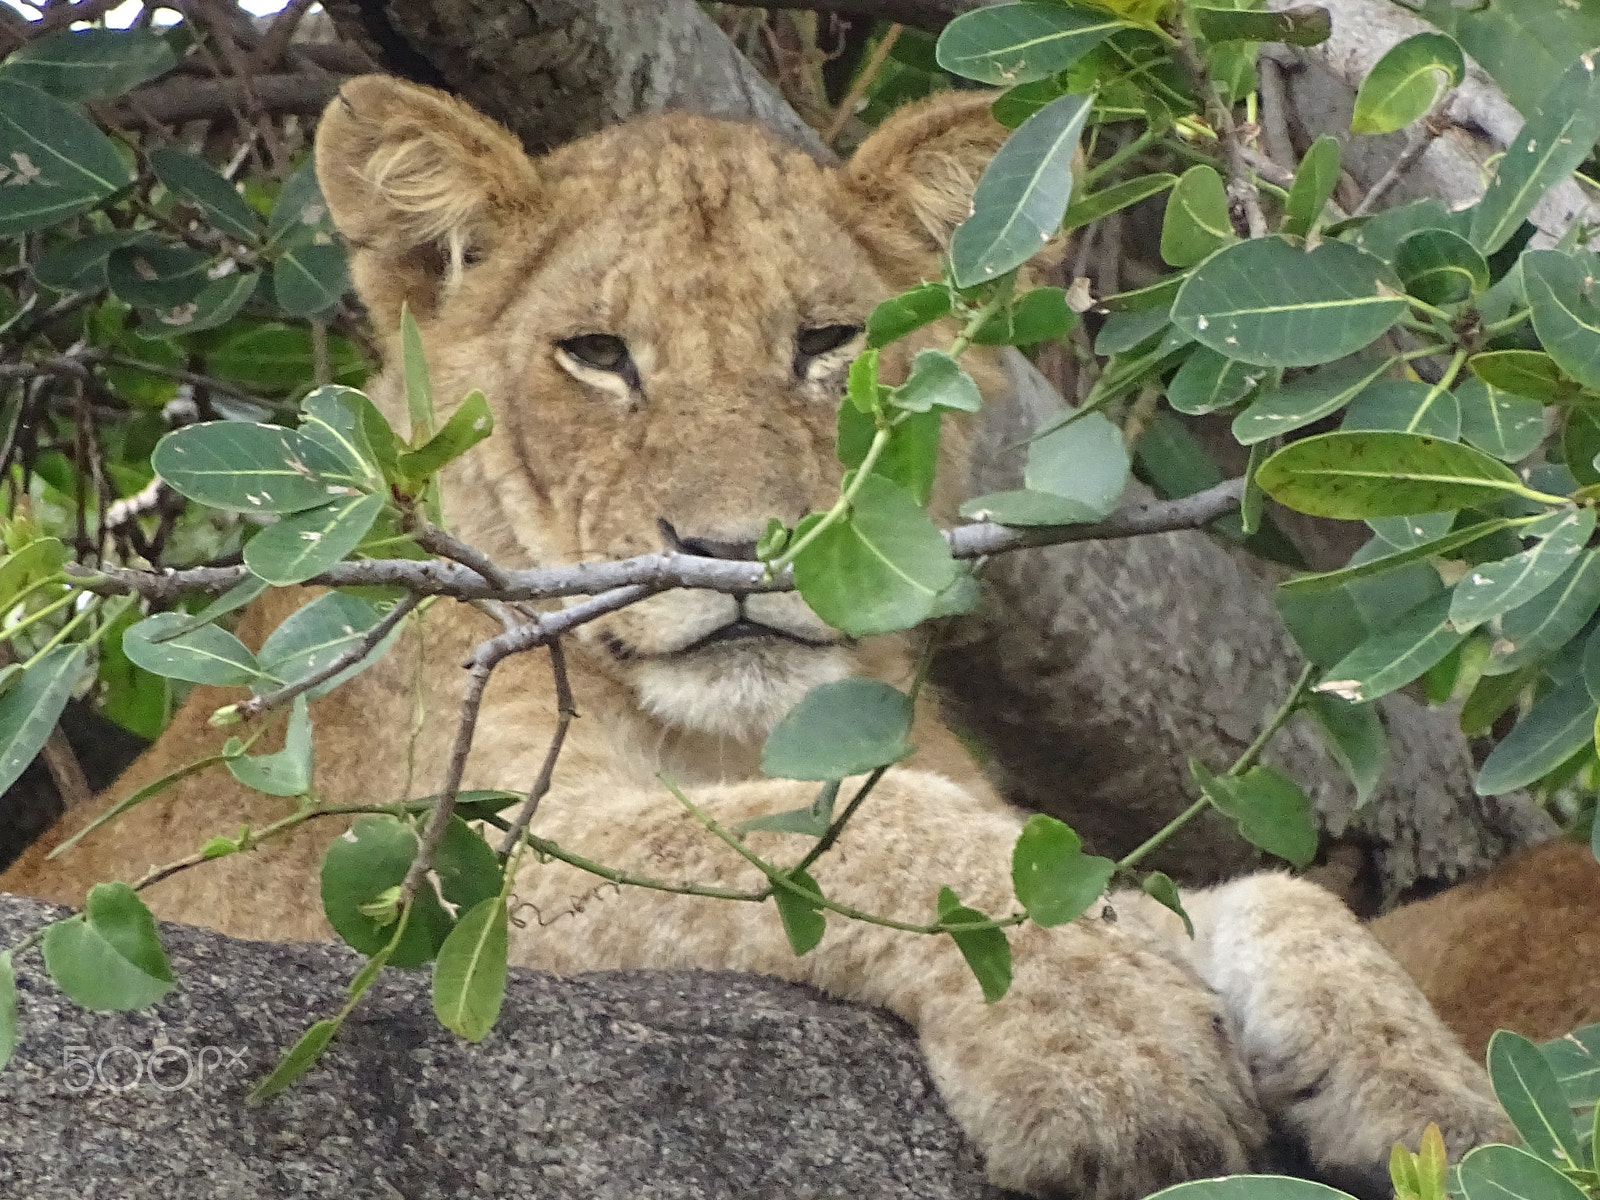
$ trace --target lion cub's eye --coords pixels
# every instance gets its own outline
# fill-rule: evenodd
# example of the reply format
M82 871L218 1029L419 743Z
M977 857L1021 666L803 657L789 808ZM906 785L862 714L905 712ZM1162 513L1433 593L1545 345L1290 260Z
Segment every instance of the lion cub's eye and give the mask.
M557 343L558 348L580 364L608 372L623 373L631 366L631 359L625 342L616 336L601 334L588 334L565 339Z
M854 339L861 331L861 326L845 324L836 324L801 330L797 335L796 344L799 358L813 358L840 348Z

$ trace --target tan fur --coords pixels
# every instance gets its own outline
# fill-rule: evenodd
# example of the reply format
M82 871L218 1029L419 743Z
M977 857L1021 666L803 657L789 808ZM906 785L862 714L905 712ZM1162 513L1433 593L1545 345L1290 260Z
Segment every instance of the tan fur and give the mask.
M402 299L418 312L439 398L485 389L499 428L447 478L446 518L502 564L560 563L659 549L658 521L685 537L734 546L754 538L771 514L791 521L836 496L835 406L849 352L796 372L798 329L861 321L876 301L937 271L937 251L968 208L966 192L1003 136L982 95L946 95L891 118L844 171L828 169L755 127L675 114L611 129L530 163L501 130L440 94L369 77L348 83L319 130L317 164L334 218L354 246L353 275L379 329L393 331ZM1269 1121L1305 1140L1317 1169L1381 1193L1388 1146L1439 1120L1454 1151L1503 1129L1483 1080L1396 965L1326 891L1273 874L1189 896L1200 934L1190 942L1175 915L1136 893L1063 928L1014 930L1015 980L1005 1000L987 1006L953 943L830 918L822 945L801 959L791 953L773 909L616 888L560 864L528 863L517 881L513 961L563 972L597 968L728 968L773 974L888 1008L916 1026L947 1104L983 1152L995 1183L1042 1195L1131 1200L1172 1181L1261 1165ZM758 747L774 720L812 684L855 672L904 683L911 661L903 639L841 642L794 596L750 597L748 615L784 634L684 648L736 618L736 599L677 591L584 627L569 655L580 717L535 828L575 851L660 878L751 885L751 869L686 815L655 778L664 771L725 823L809 803L815 785L761 778ZM914 730L918 755L889 774L814 873L829 897L907 920L929 920L940 884L989 913L1013 908L1008 861L1023 817L999 799L931 713ZM463 606L441 605L380 664L315 706L318 790L329 801L390 800L435 790L458 709L464 654L494 626ZM131 875L219 833L284 812L286 802L243 793L214 771L182 782L52 864L42 857L61 829L0 880L5 887L71 903L93 879ZM336 830L324 824L265 851L176 876L148 892L157 914L255 938L325 938L314 879L319 852ZM467 774L468 786L527 787L545 751L556 711L546 663L537 653L506 662L490 685ZM204 718L226 695L203 688L112 793L118 796L217 745ZM642 387L564 361L553 343L587 333L625 338ZM278 594L251 612L246 637L271 629L301 598ZM804 852L802 839L761 833L749 844L781 862ZM393 369L374 388L397 422L403 410ZM946 436L946 478L959 478L961 435ZM885 354L887 371L903 371L917 340Z
M1557 840L1516 855L1482 877L1389 913L1370 926L1379 940L1399 959L1470 1053L1482 1059L1492 1032L1504 1027L1536 1040L1548 1040L1600 1019L1600 867L1588 846Z

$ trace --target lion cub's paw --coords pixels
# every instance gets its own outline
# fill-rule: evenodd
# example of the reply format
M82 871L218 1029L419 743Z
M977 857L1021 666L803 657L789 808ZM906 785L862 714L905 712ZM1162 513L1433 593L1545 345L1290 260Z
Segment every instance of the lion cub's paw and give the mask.
M1322 1086L1300 1093L1286 1108L1288 1123L1303 1135L1313 1169L1320 1178L1359 1197L1385 1200L1393 1194L1387 1166L1393 1145L1398 1142L1415 1151L1428 1124L1438 1124L1452 1162L1472 1147L1489 1142L1515 1140L1514 1132L1493 1096L1481 1070L1452 1045L1439 1052L1439 1060L1414 1061L1402 1067L1388 1064L1366 1074L1346 1069Z

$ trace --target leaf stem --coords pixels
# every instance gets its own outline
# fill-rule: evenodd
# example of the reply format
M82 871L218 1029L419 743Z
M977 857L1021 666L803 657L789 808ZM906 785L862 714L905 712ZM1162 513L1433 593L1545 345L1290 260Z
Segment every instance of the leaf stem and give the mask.
M1271 739L1300 707L1309 691L1317 670L1315 664L1307 663L1286 698L1257 736L1238 757L1225 773L1229 777L1240 777L1253 766ZM1118 871L1129 870L1207 808L1211 802L1207 795L1204 794L1149 838L1117 862Z

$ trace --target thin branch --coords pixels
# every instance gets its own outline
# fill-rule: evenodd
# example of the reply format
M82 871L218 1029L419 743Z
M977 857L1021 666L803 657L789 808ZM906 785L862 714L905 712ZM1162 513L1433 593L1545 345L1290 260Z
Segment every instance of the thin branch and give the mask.
M765 564L661 552L621 560L504 571L505 587L492 587L477 571L452 562L401 560L345 561L306 582L322 586L398 586L420 595L440 595L462 600L532 601L588 594L590 601L543 615L518 630L532 630L530 646L657 591L686 588L745 594L793 590L789 571L767 577ZM1200 528L1238 508L1244 481L1235 478L1176 501L1140 501L1097 523L1021 528L983 522L958 527L945 534L957 559L973 559L1013 550L1091 540L1109 540ZM220 595L244 579L249 570L243 566L205 567L160 572L110 566L94 573L68 565L74 586L99 595L138 595L155 603L171 603L185 595Z
M725 0L739 6L754 6L769 9L800 9L887 21L937 33L955 17L984 6L993 0Z
M877 76L895 43L904 29L903 25L896 23L889 26L874 48L870 57L858 73L848 92L840 102L828 127L822 134L822 141L831 148L848 121L856 112L864 96Z
M192 120L229 118L253 98L239 79L170 77L131 94L137 98L142 111L155 121L165 124L179 124ZM274 115L317 116L334 96L345 77L344 73L298 72L255 76L251 82L254 100L262 112Z
M244 701L235 706L241 718L253 718L292 700L297 696L323 683L365 659L394 628L422 603L423 598L413 593L404 597L356 643L337 656L324 667L271 692Z
M1246 156L1244 139L1231 111L1218 92L1198 51L1192 34L1184 23L1179 22L1176 30L1178 54L1195 82L1206 109L1208 120L1225 152L1229 167L1229 195L1243 210L1247 235L1253 238L1265 236L1267 224L1250 163Z
M1352 212L1351 217L1366 216L1381 201L1406 172L1410 170L1435 141L1450 125L1444 114L1455 95L1452 91L1446 93L1422 119L1410 131L1406 145L1395 161L1373 185Z
M547 642L557 700L558 722L537 777L503 841L499 853L503 858L509 856L528 829L544 796L552 785L554 768L561 752L571 721L578 715L569 681L561 640L557 638Z

